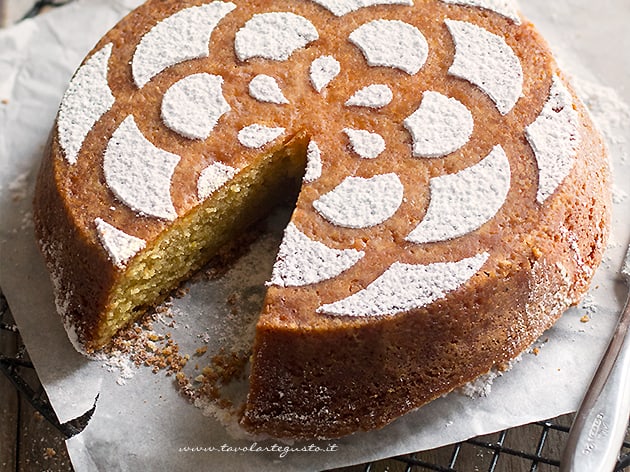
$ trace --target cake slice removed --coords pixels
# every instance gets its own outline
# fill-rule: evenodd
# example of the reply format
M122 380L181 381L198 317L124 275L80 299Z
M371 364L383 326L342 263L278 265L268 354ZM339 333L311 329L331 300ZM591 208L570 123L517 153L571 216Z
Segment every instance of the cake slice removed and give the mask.
M249 394L241 422L249 431L287 438L329 438L375 429L517 357L585 293L603 254L610 222L610 180L606 150L585 109L556 64L546 43L512 3L475 0L258 1L150 0L132 12L101 39L76 72L64 96L38 178L34 206L36 233L54 283L57 306L76 348L89 353L106 346L121 328L131 323L286 198L297 200L271 275L253 346Z

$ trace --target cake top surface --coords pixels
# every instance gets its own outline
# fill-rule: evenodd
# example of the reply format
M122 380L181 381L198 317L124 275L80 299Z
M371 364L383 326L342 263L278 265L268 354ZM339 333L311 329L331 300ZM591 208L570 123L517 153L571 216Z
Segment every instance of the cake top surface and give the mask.
M295 217L287 231L271 284L298 287L327 282L348 271L362 272L363 288L349 297L319 306L322 312L352 316L360 313L378 315L424 306L463 284L490 258L487 247L501 247L497 231L515 212L531 219L554 194L572 169L579 141L578 120L571 95L557 75L550 55L536 53L547 48L530 26L523 24L513 3L505 0L320 0L291 2L271 0L263 1L148 2L125 19L97 45L71 81L60 108L55 144L56 166L69 199L81 201L82 210L75 215L78 224L90 229L119 270L166 226L230 182L262 152L273 152L301 131L308 133L307 167ZM514 194L513 182L526 182L525 190L520 200ZM406 289L416 303L404 302Z

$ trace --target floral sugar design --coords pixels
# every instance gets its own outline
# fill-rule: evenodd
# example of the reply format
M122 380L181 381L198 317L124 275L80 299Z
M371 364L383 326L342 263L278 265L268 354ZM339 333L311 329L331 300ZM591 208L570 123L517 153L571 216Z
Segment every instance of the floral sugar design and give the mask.
M77 72L63 100L58 119L58 137L68 166L88 166L86 154L101 156L104 192L111 192L120 204L91 217L100 241L113 263L120 268L145 244L135 231L142 226L155 233L231 181L254 155L277 150L299 133L308 133L307 167L297 211L312 214L315 227L328 228L336 236L318 240L315 230L291 223L287 229L270 284L294 287L320 283L372 265L378 239L380 266L370 281L347 297L322 302L318 313L343 316L374 316L393 314L430 304L464 284L481 270L492 252L475 234L480 228L495 224L515 188L513 161L531 155L538 170L532 201L542 209L572 169L579 141L577 115L566 87L551 72L538 83L549 100L538 104L539 115L528 118L520 109L521 101L531 104L534 84L526 81L527 74L539 69L511 38L487 28L486 15L499 15L508 31L517 31L521 22L511 1L479 0L435 0L443 14L429 21L408 15L412 0L297 0L266 3L265 11L243 13L234 3L217 1L186 7L144 25L136 44L102 43ZM427 260L423 246L454 247L467 240L464 249L444 250L442 260ZM107 222L113 212L129 213L128 234ZM148 125L140 126L133 105L149 104ZM522 128L522 140L500 134L503 124ZM109 72L112 61L129 64L124 78ZM462 11L478 13L476 22L459 20ZM492 127L491 138L477 136L474 130ZM354 74L357 64L368 65L370 74ZM97 128L109 138L100 143L92 136ZM194 174L179 175L183 160ZM431 48L437 43L445 45L443 52Z

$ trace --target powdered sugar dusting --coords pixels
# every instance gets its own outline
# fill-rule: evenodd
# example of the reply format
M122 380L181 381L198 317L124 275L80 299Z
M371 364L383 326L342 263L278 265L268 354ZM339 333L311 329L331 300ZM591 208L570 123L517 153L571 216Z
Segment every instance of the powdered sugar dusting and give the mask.
M476 398L487 397L491 392L493 382L500 374L494 370L491 371L478 377L472 381L464 385L458 389L461 393L471 398Z
M558 262L555 266L551 266L543 259L535 260L531 270L531 275L529 285L529 294L525 309L526 314L529 320L535 320L552 319L557 317L573 304L573 300L569 296L570 287L573 287L573 281L565 266ZM560 280L552 280L550 274L558 274Z
M315 90L319 93L340 73L340 63L332 56L320 56L311 63L309 70L309 72L311 83Z
M64 329L67 335L68 339L75 350L86 357L91 357L91 354L86 351L85 348L79 339L76 326L70 319L66 314L67 312L67 304L64 306L62 308L58 302L57 293L55 299L55 303L57 311L61 316Z
M384 139L377 133L370 132L366 130L358 130L349 128L345 128L343 131L348 136L352 150L363 159L373 159L377 157L385 150L386 146Z
M399 20L388 20L380 19L366 23L352 32L349 38L362 52L370 66L382 66L400 69L411 75L415 74L422 68L428 56L428 44L423 34L414 26Z
M628 199L628 193L621 188L616 185L613 185L612 190L612 197L613 203L617 204L621 204L622 203Z
M237 7L231 2L212 1L211 3L184 9L156 24L142 39L137 47L132 60L132 70L134 81L139 88L144 86L150 79L168 67L186 60L210 56L209 45L210 37L220 20Z
M502 365L500 369L496 367L456 390L472 399L476 398L487 397L491 392L493 383L497 378L502 376L506 372L512 369L516 363L522 359L522 354L512 360L504 366Z
M9 183L8 188L11 196L11 200L15 202L23 200L28 197L28 191L30 176L30 171L26 171L18 175Z
M289 223L286 229L273 270L270 284L282 286L302 286L327 280L338 275L354 265L364 256L365 252L352 249L337 250L326 246L320 242L312 240L298 230L294 223Z
M457 173L433 178L430 180L431 198L427 212L421 223L407 236L406 240L415 243L423 243L447 240L462 236L477 229L494 217L504 203L510 188L511 175L509 162L502 146L496 145L490 154L479 163Z
M518 13L518 9L515 2L511 0L442 0L444 3L462 5L482 8L493 11L513 21L515 24L520 25L521 21L520 17Z
M241 144L246 147L255 149L260 148L274 140L284 133L286 129L279 127L269 127L258 124L253 124L242 129L238 134L238 139Z
M180 157L156 147L142 135L135 122L134 118L130 115L124 120L113 134L107 145L103 163L105 178L108 186L117 197L130 208L143 214L174 221L177 215L171 199L170 191L171 179Z
M601 132L608 143L617 144L622 144L628 142L625 134L618 131L618 128L625 126L630 122L630 108L627 104L615 89L608 87L576 77L571 77L571 83L576 90L578 95L584 102ZM628 158L624 149L621 159L624 161Z
M57 128L60 145L64 151L66 160L71 164L75 164L81 147L88 133L103 114L109 110L116 100L109 87L107 80L108 64L113 46L110 42L95 53L80 67L71 81L61 103L57 120Z
M281 61L287 60L293 52L320 38L318 32L310 21L303 17L289 12L273 12L254 15L235 35L235 51L239 60L244 61L254 57L260 57L266 59Z
M322 167L321 152L317 144L314 140L310 140L307 149L307 154L306 156L307 160L306 169L303 179L304 183L309 183L315 181L321 176L322 172Z
M117 267L122 269L131 258L140 251L145 248L146 244L144 240L127 234L111 225L100 218L95 218L95 224L98 237L101 243L106 250L111 260Z
M374 84L363 88L354 93L345 103L346 106L355 106L373 108L381 108L389 104L393 98L393 94L391 90L387 85L381 84Z
M236 169L232 167L219 162L215 162L204 169L200 175L197 185L198 197L201 201L205 199L227 182L233 178L237 171Z
M447 97L437 92L427 90L424 94L419 108L404 121L404 125L411 134L413 141L413 155L417 157L443 157L459 149L468 142L472 134L474 125L472 114L462 103L455 99Z
M118 376L116 380L116 383L121 386L126 385L128 380L134 377L135 371L132 366L133 364L129 358L119 353L116 355L112 355L104 359L103 365L107 370L109 372L118 372Z
M502 115L509 113L522 95L523 79L522 67L519 59L503 38L471 23L446 19L445 22L453 38L456 49L454 61L449 70L449 74L466 80L477 86L493 100Z
M221 116L229 111L230 107L223 95L222 91L223 77L204 73L189 75L174 84L164 93L161 110L161 116L166 126L179 134L192 139L206 139L210 134Z
M442 298L448 293L456 289L467 282L483 265L489 257L489 253L482 253L473 257L454 262L443 262L426 265L414 265L395 262L379 277L364 289L344 299L331 304L324 305L317 309L318 313L343 316L374 316L391 315L422 307Z
M549 98L538 118L526 130L527 139L533 149L539 169L539 178L537 196L537 201L541 204L554 193L559 186L569 174L575 163L575 158L580 139L578 130L579 122L577 113L573 106L572 96L557 76L554 75Z
M343 182L334 189L312 203L315 208L325 219L336 225L349 228L366 228L382 223L394 214L402 203L403 193L403 186L396 174L391 173L374 176L370 178L354 177L346 177Z
M258 101L276 104L289 104L288 100L284 95L275 78L264 74L259 74L252 79L249 84L249 94Z
M593 273L593 268L588 264L585 261L580 248L578 235L563 225L559 229L560 234L568 243L573 253L573 258L576 266L576 270L583 272L585 278L590 278Z
M378 5L405 5L409 6L413 5L413 0L311 0L314 2L328 10L336 16L342 16L357 10L361 8Z
M68 289L65 283L67 278L64 267L59 262L61 255L65 250L64 244L58 241L48 241L41 238L38 242L44 254L46 254L46 266L49 272L53 288L55 309L60 316L68 338L71 343L77 352L89 357L89 355L80 341L76 326L71 318L69 314L70 299L72 295L72 289Z
M240 425L241 415L238 411L233 411L233 409L229 409L219 406L218 402L205 398L202 397L194 399L194 406L201 409L204 416L215 418L225 429L231 438L238 439L252 439L251 435Z

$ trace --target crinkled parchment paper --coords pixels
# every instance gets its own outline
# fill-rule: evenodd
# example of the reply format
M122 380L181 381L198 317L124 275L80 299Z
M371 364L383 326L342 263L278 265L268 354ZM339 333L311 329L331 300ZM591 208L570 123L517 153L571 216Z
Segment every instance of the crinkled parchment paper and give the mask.
M31 357L54 408L62 423L79 416L97 404L88 428L67 442L74 467L79 471L96 470L318 470L353 464L447 444L478 435L566 413L576 408L612 332L625 290L616 275L630 235L630 178L629 145L623 137L630 136L628 110L620 100L630 101L630 56L618 53L630 50L630 38L625 31L630 5L624 0L593 2L586 0L526 0L522 6L526 15L537 24L559 55L609 142L616 177L614 230L605 260L583 305L570 311L536 345L538 354L528 353L506 374L494 380L490 394L476 399L455 392L409 414L380 431L354 435L340 440L292 444L293 448L311 447L305 452L285 451L287 445L270 440L235 439L228 428L182 398L177 391L173 377L136 367L125 359L89 360L74 351L56 314L49 280L34 241L30 207L36 171L61 97L74 70L103 33L139 1L135 0L82 0L0 32L0 281ZM196 349L208 347L208 352L250 336L245 320L254 320L273 261L283 220L280 216L261 239L221 277L195 281L186 296L174 300L170 309L173 318L155 321L159 329L171 332L182 353L190 353L196 363ZM588 324L580 321L584 314L591 316Z

